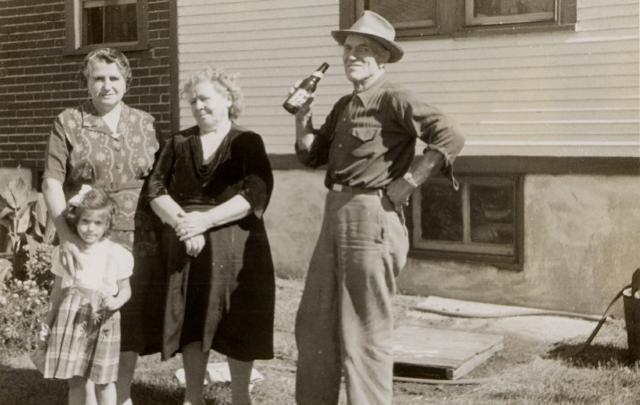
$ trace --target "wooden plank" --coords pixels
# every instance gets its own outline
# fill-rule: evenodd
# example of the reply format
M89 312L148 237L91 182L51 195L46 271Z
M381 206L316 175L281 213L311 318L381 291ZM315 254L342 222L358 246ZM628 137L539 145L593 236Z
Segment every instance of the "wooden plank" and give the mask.
M433 328L426 324L416 321L403 323L394 332L393 344L394 362L394 371L396 375L429 378L456 379L463 376L487 360L496 352L503 349L503 337L499 335Z

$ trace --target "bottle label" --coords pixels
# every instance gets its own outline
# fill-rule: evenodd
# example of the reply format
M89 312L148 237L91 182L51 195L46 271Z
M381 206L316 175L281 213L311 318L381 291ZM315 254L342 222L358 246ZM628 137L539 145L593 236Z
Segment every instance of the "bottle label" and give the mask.
M302 106L309 98L309 94L306 90L298 88L294 92L290 97L288 101L289 104L294 105L298 107Z

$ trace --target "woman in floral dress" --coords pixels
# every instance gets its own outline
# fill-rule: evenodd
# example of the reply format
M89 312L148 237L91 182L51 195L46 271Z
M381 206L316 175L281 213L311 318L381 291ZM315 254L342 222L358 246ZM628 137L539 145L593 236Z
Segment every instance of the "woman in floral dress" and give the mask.
M111 47L92 50L85 58L82 66L81 77L87 87L89 100L76 107L66 109L56 117L48 142L42 188L49 212L54 221L62 250L69 261L73 261L73 253L83 249L83 243L69 228L62 214L67 206L67 201L83 183L90 183L108 190L117 203L118 213L115 218L110 239L131 250L134 256L134 268L131 280L133 299L122 308L121 372L118 381L119 403L130 403L130 385L138 354L159 352L161 331L161 313L144 313L142 308L157 305L157 285L154 276L159 265L155 228L159 223L150 208L139 198L146 177L151 171L159 144L154 127L154 118L146 112L127 106L122 100L131 80L131 68L125 55Z

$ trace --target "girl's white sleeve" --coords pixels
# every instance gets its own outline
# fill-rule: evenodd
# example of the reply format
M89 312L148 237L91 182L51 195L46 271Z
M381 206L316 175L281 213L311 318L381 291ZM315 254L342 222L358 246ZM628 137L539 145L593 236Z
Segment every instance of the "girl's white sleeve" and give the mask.
M117 276L117 280L128 278L132 275L133 271L134 260L132 254L125 248L119 245L116 245L116 255L118 264L116 272Z

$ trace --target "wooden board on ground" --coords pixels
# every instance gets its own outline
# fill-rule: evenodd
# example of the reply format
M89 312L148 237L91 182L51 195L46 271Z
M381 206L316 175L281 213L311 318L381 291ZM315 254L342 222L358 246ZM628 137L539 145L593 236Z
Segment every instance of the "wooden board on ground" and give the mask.
M465 375L488 359L495 353L503 349L503 337L499 335L488 334L455 330L436 329L417 321L402 324L395 328L393 342L394 366L394 374L398 376L419 378L444 379L457 379Z

